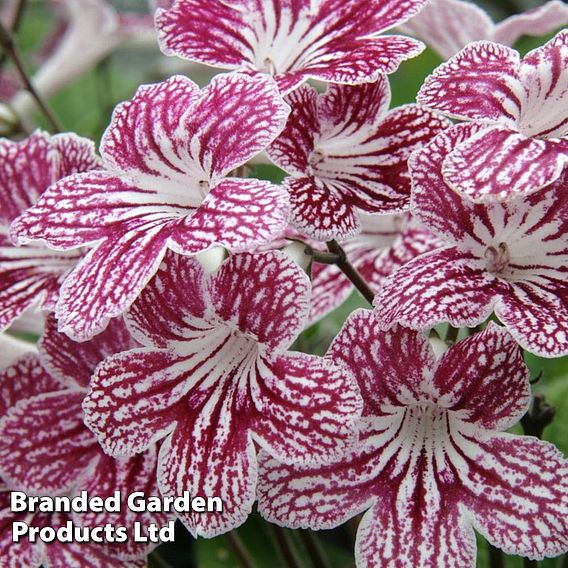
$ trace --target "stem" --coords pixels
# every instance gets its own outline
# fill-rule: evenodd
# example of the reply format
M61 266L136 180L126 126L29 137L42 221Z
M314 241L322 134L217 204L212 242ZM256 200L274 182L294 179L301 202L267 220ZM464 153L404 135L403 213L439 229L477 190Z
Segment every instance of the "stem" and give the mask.
M332 240L327 243L328 250L333 254L337 255L337 260L335 263L344 274L352 283L368 302L372 305L375 296L374 292L356 269L352 265L348 260L345 252L336 240Z
M446 333L445 340L447 342L455 343L457 339L459 332L459 328L456 328L448 324L448 328Z
M544 395L541 392L534 395L533 401L529 410L521 420L521 424L526 435L536 436L537 438L541 438L544 430L553 420L555 415L556 410L553 406L546 402Z
M19 29L26 6L28 0L19 0L14 12L14 16L12 22L9 23L9 28L12 35L16 33ZM7 59L7 55L4 51L0 56L0 74L2 71L2 69Z
M319 542L314 533L310 530L301 530L299 533L302 542L306 549L314 567L317 568L330 568L330 565L326 556L323 551Z
M32 96L54 132L60 132L61 128L58 122L49 108L32 84L11 34L0 21L0 45L3 49L6 56L11 60L19 74L24 84L26 89Z
M502 551L494 546L488 542L489 564L490 568L504 568L504 560Z
M532 560L527 558L524 558L523 561L523 567L526 568L538 568L538 563L536 560Z
M270 525L271 532L276 542L277 547L282 557L287 568L301 568L301 566L298 562L288 535L285 529L279 527L274 525Z
M235 530L233 530L225 535L228 542L234 554L238 558L239 564L242 568L254 568L254 563L242 541L239 536Z
M155 551L151 553L150 557L152 561L153 564L158 568L171 568L170 566L162 557L157 551Z

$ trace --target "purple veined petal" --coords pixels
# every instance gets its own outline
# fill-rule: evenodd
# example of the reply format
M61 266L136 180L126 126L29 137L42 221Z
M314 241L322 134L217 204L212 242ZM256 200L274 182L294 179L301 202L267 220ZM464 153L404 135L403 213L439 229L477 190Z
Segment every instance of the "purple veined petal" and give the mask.
M352 313L329 349L326 357L339 365L343 365L354 375L361 390L365 405L364 416L383 414L381 408L385 405L398 406L411 403L419 399L424 378L432 372L435 362L434 354L427 339L414 331L399 325L387 332L383 331L382 322L369 310L360 309Z
M394 72L402 60L419 54L423 47L418 41L398 36L376 37L379 33L404 21L418 12L425 5L423 0L396 0L364 2L360 0L343 1L331 0L315 4L304 0L278 0L268 3L258 1L246 2L205 2L201 0L176 2L170 9L158 10L156 18L160 47L168 55L174 55L222 68L256 70L274 75L282 91L288 93L310 77L332 82L359 84L376 80L381 72Z
M439 505L432 511L423 503L419 514L412 509L418 508L407 495L399 496L388 499L379 499L371 509L364 515L358 528L355 546L355 559L358 567L367 567L391 564L404 567L419 566L427 568L433 568L441 566L474 566L476 557L476 541L474 532L456 506L451 503L442 502L443 511L438 510ZM413 499L420 499L420 493L417 489ZM417 547L417 541L425 545ZM421 533L417 539L417 529Z
M535 559L558 555L568 550L568 527L567 523L568 499L568 462L553 445L531 437L523 437L506 434L489 435L482 436L466 436L465 440L469 445L466 455L471 462L470 468L461 475L464 487L462 499L474 526L493 544L501 548L508 554L516 554Z
M285 99L291 108L291 113L284 129L272 144L268 147L267 152L271 160L288 173L301 175L305 173L309 165L310 156L314 149L319 130L318 109L318 92L309 85L302 85L288 95Z
M123 560L120 553L122 545L113 545L89 543L60 543L56 541L47 545L42 545L42 564L55 568L107 568L111 566L115 568L144 568L148 565L146 559L139 559ZM62 513L57 513L47 516L41 524L57 528L72 520L68 514ZM32 520L33 526L38 526L38 514Z
M549 358L562 356L568 352L568 294L565 283L556 281L547 282L520 282L512 285L510 293L503 297L495 309L496 314L499 318L509 329L519 344L532 353Z
M187 338L188 328L195 318L204 318L206 307L205 273L200 262L196 259L168 252L155 276L144 289L124 317L129 330L136 339L145 346L163 348L172 347Z
M67 333L74 341L84 341L104 330L110 319L123 313L132 303L157 270L165 253L169 229L160 221L136 225L120 236L107 239L89 252L64 282L55 311L60 331Z
M291 222L300 232L318 240L328 240L334 238L344 238L356 234L360 229L360 223L356 209L331 187L324 184L312 177L304 177L294 178L290 177L285 179L284 186L290 195L291 215Z
M55 391L61 390L65 387L47 372L41 364L38 356L34 353L30 353L20 358L16 362L0 371L0 415L4 416L10 407L15 406L19 402L43 394Z
M568 24L568 6L560 0L551 0L538 7L523 13L512 16L498 23L495 27L493 38L495 42L507 45L513 45L522 35L539 36L544 36L557 29Z
M79 251L65 252L59 252L48 249L40 245L27 245L23 247L14 247L8 237L0 236L0 329L5 329L30 308L36 305L43 309L53 309L57 301L60 288L65 277L81 258L83 254Z
M173 227L168 241L171 249L182 254L194 255L213 246L223 246L234 252L245 250L269 242L280 233L287 223L289 214L289 198L286 189L263 180L235 178L226 178L214 187L194 214L188 216Z
M250 75L238 73L215 76L209 85L202 90L198 100L187 113L182 122L184 133L191 142L188 151L193 161L201 167L206 174L205 181L215 181L260 153L272 142L285 126L290 110L280 94L276 83L270 78L262 74Z
M434 71L426 80L417 97L419 104L456 118L497 122L502 125L515 128L521 116L524 92L518 73L520 58L518 52L510 48L486 41L479 41L470 44L454 57Z
M34 344L16 337L4 332L0 334L0 369L4 369L12 365L26 355L35 354L37 350ZM0 412L2 409L3 403L0 403ZM1 385L0 390L1 392L2 386Z
M81 137L73 133L64 133L62 134L57 134L51 137L51 142L58 152L60 157L60 161L58 175L58 179L72 174L90 171L101 167L101 159L97 156L94 141Z
M81 403L85 393L81 391L58 390L22 400L10 408L0 421L0 455L2 459L0 470L2 477L12 485L37 494L46 494L65 491L76 485L78 478L91 467L98 458L100 449L95 438L84 424Z
M447 322L456 327L473 327L483 322L491 315L498 297L507 288L498 279L475 267L476 258L470 254L460 252L455 246L434 251L420 256L400 268L386 279L383 286L375 298L374 307L377 317L387 325L397 322L415 329L425 329L442 322Z
M485 330L461 341L443 354L437 364L433 379L434 384L439 392L439 404L461 415L466 422L478 424L485 429L501 431L508 429L518 422L528 409L530 398L529 372L524 362L520 348L511 335L506 329L491 323Z
M513 44L499 40L493 37L495 25L487 13L481 8L471 2L460 0L433 0L415 16L399 28L406 33L423 41L444 59L449 59L469 43L479 40L491 40L508 45ZM442 27L439 22L445 22Z
M42 364L57 381L71 389L88 389L90 378L98 364L109 355L137 347L136 343L121 319L113 319L107 328L90 341L79 343L73 341L65 334L58 331L56 318L52 314L47 318L44 332L38 344L38 348Z
M519 74L521 80L526 91L526 98L524 102L519 127L520 131L527 136L532 136L547 139L554 139L568 136L568 30L563 30L543 46L532 51L525 56L520 65ZM565 145L564 152L568 151Z
M377 473L382 469L380 455L373 440L389 441L396 435L396 427L399 421L386 418L380 420L363 418L360 423L359 442L346 452L343 459L332 464L302 465L291 466L284 464L271 457L267 451L261 451L258 458L259 468L259 477L257 495L259 512L267 521L283 526L294 528L329 529L340 525L356 515L368 509L376 499L376 489L384 496L389 490L376 482Z
M455 243L471 240L474 244L482 239L477 234L482 232L484 226L491 224L486 206L475 205L449 188L442 174L442 167L447 157L455 147L479 133L485 132L484 127L474 123L468 123L455 126L439 134L423 148L414 152L409 160L409 168L413 183L410 208L414 217L443 240Z
M140 86L131 100L119 104L114 110L112 120L103 136L101 143L101 151L107 167L115 171L120 171L129 176L137 187L162 193L163 189L156 190L154 186L159 183L161 187L166 185L181 196L185 192L190 196L191 189L188 185L188 171L194 169L199 172L199 164L191 164L188 159L188 147L189 139L183 130L182 119L187 110L199 99L200 89L192 80L177 74L164 82Z
M119 545L107 545L108 550L118 558L130 559L144 557L157 545L150 542L146 543L134 541L132 533L135 522L139 522L142 528L154 523L160 526L165 526L172 514L146 511L133 513L127 505L127 497L136 492L143 492L146 499L153 497L160 497L156 479L157 456L158 452L154 446L144 452L133 457L124 459L115 459L101 454L99 460L83 486L89 495L95 495L104 498L112 496L115 491L119 491L121 498L121 509L119 513L109 513L105 511L97 513L91 511L84 513L73 515L73 520L76 524L87 527L103 526L108 523L114 526L126 526L129 533L129 542Z
M343 456L356 439L354 435L356 422L362 410L362 402L353 375L331 361L310 355L297 354L274 358L261 358L257 363L257 373L251 387L251 395L254 408L251 428L256 441L273 456L283 462L298 464L332 461Z
M568 161L566 150L567 144L527 137L522 134L499 127L492 127L474 135L469 139L457 145L444 161L442 171L445 181L455 190L475 202L505 201L514 196L528 195L548 185L558 179Z
M183 415L183 397L195 386L207 381L209 374L213 373L216 378L223 371L214 367L220 362L209 354L208 348L215 339L212 328L203 328L201 337L196 336L191 345L195 351L181 356L172 351L147 348L137 349L111 356L98 366L91 380L91 390L84 400L85 423L97 436L106 453L116 457L131 456L146 449L169 434L179 417Z
M231 256L210 279L208 283L208 292L211 305L220 319L270 349L280 352L287 348L303 330L309 310L310 296L310 284L306 274L294 262L281 252L268 252L259 254L245 253ZM247 287L238 286L238 282L247 281Z
M186 414L160 448L158 471L158 481L161 493L166 496L181 495L183 491L189 491L192 496L220 497L223 503L223 512L203 514L192 512L178 514L180 519L193 536L213 537L240 526L252 511L257 481L257 462L254 444L249 434L240 425L239 415L234 398L236 385L218 383L211 395L202 407L194 409L191 415Z
M115 174L102 171L95 171L69 176L52 185L42 196L38 203L26 211L11 224L11 239L19 245L35 240L45 241L51 248L62 250L77 248L113 236L118 232L127 230L129 221L131 223L162 219L164 224L195 211L192 207L187 205L179 196L159 194L154 190L144 190L126 182Z
M20 142L14 142L7 139L0 140L0 197L2 204L0 215L0 221L1 225L7 225L25 210L32 206L43 192L55 181L59 165L59 154L50 142L49 135L38 131L26 139Z

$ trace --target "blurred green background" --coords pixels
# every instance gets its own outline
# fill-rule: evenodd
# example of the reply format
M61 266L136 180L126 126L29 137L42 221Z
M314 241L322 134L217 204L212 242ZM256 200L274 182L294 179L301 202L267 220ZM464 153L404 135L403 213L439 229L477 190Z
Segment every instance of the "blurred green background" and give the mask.
M149 45L140 49L124 47L111 54L50 99L50 105L66 130L99 140L109 122L115 103L132 97L139 84L158 81L175 72L185 72L199 84L206 84L212 74L208 69L185 66L161 55L156 46ZM150 559L150 567L191 568L231 568L239 565L226 537L195 541L179 525L176 545L163 545ZM557 418L545 431L544 438L553 442L568 456L568 359L544 360L527 354L526 360L534 377L542 372L542 377L534 387L534 391L543 393L557 409ZM349 568L354 566L352 550L357 523L353 522L339 529L317 533L316 539L307 531L280 530L279 537L287 539L299 568L321 568L310 561L308 552L311 546L321 547L332 568ZM37 66L38 54L58 23L47 1L28 1L17 34L17 40L30 72ZM258 568L283 568L287 566L277 546L274 530L255 514L237 531ZM405 63L391 79L394 106L414 101L417 92L424 79L442 60L428 48L421 56ZM357 307L366 307L364 300L355 292L346 303L319 323L306 330L295 345L296 349L322 355L350 312ZM527 8L542 5L540 1L520 0L496 0L492 2L476 2L488 9L496 21ZM275 166L257 166L249 175L279 182L284 175ZM117 9L143 12L148 8L145 0L117 0L112 3ZM542 44L547 38L524 38L515 46L523 53ZM478 567L489 567L487 544L480 537L478 549ZM505 557L503 566L510 568L537 566L516 557ZM542 568L568 568L568 558L541 561ZM39 115L33 119L37 125L47 128L44 119ZM522 432L518 426L514 432Z

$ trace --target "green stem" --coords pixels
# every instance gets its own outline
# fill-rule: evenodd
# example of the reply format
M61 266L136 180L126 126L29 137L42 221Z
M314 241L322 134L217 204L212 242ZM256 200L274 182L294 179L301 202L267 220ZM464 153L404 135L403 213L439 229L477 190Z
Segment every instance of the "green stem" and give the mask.
M310 530L300 530L299 534L303 544L306 549L314 567L317 568L330 568L329 562L314 532Z
M235 530L233 530L225 535L228 542L234 554L237 558L240 566L243 568L254 568L254 563L242 541L239 536Z
M296 557L293 547L286 529L281 528L275 525L269 525L277 547L282 557L287 568L302 568Z
M10 31L6 29L4 25L0 21L0 45L3 49L7 57L11 60L19 74L23 82L25 87L34 99L37 105L49 123L53 131L56 133L62 130L58 122L46 103L39 94L31 82Z
M504 568L504 560L502 551L494 546L488 542L487 545L488 545L489 559L489 564L490 568Z

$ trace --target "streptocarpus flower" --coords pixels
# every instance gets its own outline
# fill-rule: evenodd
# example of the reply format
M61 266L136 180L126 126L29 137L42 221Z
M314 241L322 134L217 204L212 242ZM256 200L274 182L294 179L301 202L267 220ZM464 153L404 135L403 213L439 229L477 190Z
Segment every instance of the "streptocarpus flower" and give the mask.
M551 0L536 8L507 18L496 25L487 12L477 5L469 1L459 0L431 0L429 4L416 16L401 26L401 30L422 40L445 59L452 57L469 43L479 40L487 40L505 45L512 46L522 35L543 36L568 24L568 7L562 0Z
M568 159L568 30L564 30L543 46L532 51L521 60L518 52L508 47L485 41L476 42L469 45L453 58L439 67L426 81L418 95L419 104L457 118L482 124L486 127L453 149L444 162L443 171L445 180L457 191L477 202L506 200L517 195L526 195L536 191L559 178Z
M50 188L37 204L16 220L12 227L12 235L19 243L42 239L56 249L75 249L89 243L96 245L66 280L56 310L61 330L82 341L103 329L109 319L124 312L157 270L167 248L190 256L217 244L232 250L244 249L269 240L282 229L288 218L288 196L283 188L259 180L224 177L231 171L264 149L283 128L289 111L271 78L232 74L217 77L203 90L187 78L175 76L162 83L140 87L132 100L118 105L101 144L104 169L68 177Z
M456 146L476 135L480 127L474 124L462 124L442 133L421 151L411 156L410 165L413 180L412 211L416 219L446 242L445 247L412 260L388 277L375 300L375 309L386 326L398 322L417 328L427 328L441 322L448 322L457 327L472 327L482 322L494 312L524 348L542 357L556 357L568 353L568 215L568 177L566 173L558 181L536 193L502 203L476 204L454 192L444 181L442 171L444 161Z
M437 358L425 336L400 326L384 332L379 321L368 310L355 311L332 345L327 358L348 368L358 379L366 406L360 423L360 442L336 463L319 466L286 466L262 452L259 458L259 512L270 521L293 528L325 529L337 526L365 511L356 536L355 555L358 568L392 566L414 568L474 567L476 544L473 528L478 530L493 544L506 552L538 559L568 551L568 462L554 446L535 438L501 433L519 420L528 408L530 393L528 372L517 344L503 328L490 324L486 330L460 342Z
M410 38L394 35L384 36L378 35L402 23L420 11L426 0L285 0L270 1L258 0L177 0L171 8L158 10L156 17L160 46L164 53L225 69L238 69L273 74L282 92L288 93L309 78L335 83L356 84L376 81L382 73L393 73L402 61L417 55L425 48L422 43Z
M357 235L346 240L341 243L351 263L359 272L374 291L378 292L385 278L397 269L417 256L443 246L444 242L428 231L400 215L376 215L360 214L361 232ZM312 284L312 305L309 320L315 322L340 305L348 298L354 288L351 282L336 265L330 265L314 263L311 268Z
M407 168L407 159L413 151L432 139L437 133L450 126L450 122L414 105L407 105L388 112L391 96L388 78L382 74L375 83L357 86L329 85L325 94L319 95L315 89L307 85L301 87L286 97L292 108L292 113L284 131L268 149L269 156L276 164L291 175L283 182L290 194L292 214L291 221L302 233L320 240L344 238L360 231L359 212L378 213L395 213L407 208L410 195L410 179Z
M118 489L123 499L120 513L91 512L70 515L76 525L88 527L103 526L108 523L132 528L134 521L139 521L144 528L153 522L162 525L168 521L165 513L133 513L126 505L127 496L136 491L144 492L148 497L159 495L156 478L157 449L153 446L139 456L118 460L105 455L96 438L83 422L82 400L86 394L90 378L96 366L105 356L137 345L122 322L116 320L101 334L89 342L75 344L65 334L57 333L55 319L51 315L39 345L39 355L27 355L0 373L0 395L5 406L0 414L0 475L7 487L34 495L78 494L83 489L91 496L109 497ZM136 542L130 537L126 543L104 545L109 547L104 553L116 558L135 559L145 555L153 544ZM40 518L41 522L58 522L45 516Z
M15 247L9 236L11 222L28 208L32 206L50 185L63 177L78 172L86 172L100 165L92 142L70 133L52 136L42 132L36 132L21 143L0 138L0 330L5 329L28 308L38 303L41 309L53 309L59 294L60 287L65 277L81 258L81 251L62 252L52 250L40 243L22 247Z
M222 497L223 514L184 513L179 516L193 535L212 537L244 523L254 503L257 477L256 445L287 463L321 462L340 455L350 445L362 404L351 374L321 357L286 351L302 329L309 311L309 282L304 272L280 251L254 254L246 253L230 256L214 274L206 277L200 264L194 259L176 255L167 256L164 265L125 316L132 333L145 347L110 357L97 369L84 405L86 422L110 455L132 455L164 437L159 456L158 482L164 496L176 496L188 489L191 495Z

